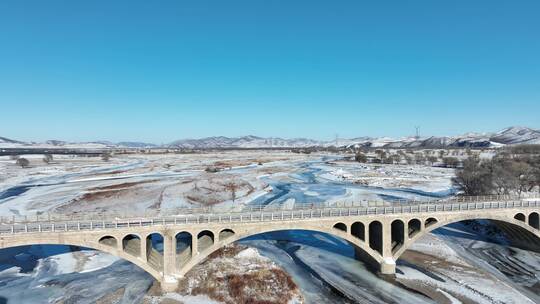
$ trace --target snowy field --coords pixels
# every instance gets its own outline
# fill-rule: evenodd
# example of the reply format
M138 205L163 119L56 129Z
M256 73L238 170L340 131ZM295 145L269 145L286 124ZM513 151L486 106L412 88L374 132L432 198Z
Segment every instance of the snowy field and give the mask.
M330 203L335 204L354 202L367 205L377 203L393 204L400 199L426 200L451 196L455 193L450 181L455 173L450 169L411 165L385 165L363 164L344 160L341 156L326 154L299 154L275 151L229 151L198 154L182 154L113 156L107 163L99 158L58 156L49 164L43 163L41 155L29 156L30 168L19 168L9 157L0 157L0 217L54 213L124 212L129 209L141 213L169 212L176 208L205 206L220 210L239 209L252 206L264 206L288 208L296 204ZM199 266L205 269L221 268L215 273L249 273L250 268L285 270L297 287L292 288L274 303L408 303L540 303L540 254L506 246L504 239L497 243L485 238L469 225L458 224L436 230L416 243L398 262L396 279L381 278L366 269L363 263L354 259L354 250L347 243L324 234L302 231L272 233L252 237L238 243L251 248L232 256L210 260ZM103 253L64 246L32 246L0 250L0 303L112 303L230 303L233 299L215 292L201 293L201 279L188 274L192 281L173 294L159 295L155 290L153 279L134 265Z

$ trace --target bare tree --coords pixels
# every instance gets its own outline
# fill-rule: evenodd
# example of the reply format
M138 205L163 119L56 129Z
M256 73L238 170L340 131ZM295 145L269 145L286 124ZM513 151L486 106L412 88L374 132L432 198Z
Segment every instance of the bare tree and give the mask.
M363 153L362 152L358 152L357 154L356 152L355 159L356 161L362 163L366 163L368 160L367 156Z
M426 161L426 159L424 155L425 154L423 154L419 152L414 154L415 158L415 160L416 164L420 165L424 165Z
M489 194L493 191L493 186L491 170L487 164L482 163L478 157L472 157L463 161L463 168L456 172L456 177L451 181L467 195L474 195L472 196Z
M427 159L428 162L431 166L438 161L438 158L435 156L428 156Z
M504 194L517 194L521 196L522 193L533 191L537 186L540 192L540 156L534 155L527 153L520 154L503 151L491 159L485 159L481 160L478 155L474 154L463 162L463 168L458 170L454 183L464 191L467 195Z
M376 150L375 151L375 152L381 160L385 158L386 158L387 154L388 153L383 150L379 149L378 149Z
M533 174L532 172L534 178L533 181L531 189L535 187L538 187L538 191L540 194L540 168L534 168Z
M25 158L19 158L16 160L16 164L20 166L22 167L20 168L27 168L29 165L29 161Z
M442 159L443 159L443 158L445 155L446 151L444 150L439 150L438 153L439 158Z
M211 173L215 173L220 171L221 170L217 167L213 166L208 166L207 168L206 166L205 172Z
M459 160L455 157L444 157L443 160L443 164L448 168L456 168L458 166L459 162Z
M236 200L236 192L239 187L240 186L233 181L230 181L224 185L226 189L230 191L231 193L231 198L233 202Z
M387 164L393 164L394 162L394 158L393 160L392 155L388 156L386 156L382 159L382 163Z
M101 156L102 161L107 162L109 161L111 157L109 153L103 153Z
M53 160L53 158L52 154L45 154L43 158L43 160L46 164L50 164Z
M410 165L414 163L414 160L412 156L408 155L406 155L405 158L406 163L409 165Z

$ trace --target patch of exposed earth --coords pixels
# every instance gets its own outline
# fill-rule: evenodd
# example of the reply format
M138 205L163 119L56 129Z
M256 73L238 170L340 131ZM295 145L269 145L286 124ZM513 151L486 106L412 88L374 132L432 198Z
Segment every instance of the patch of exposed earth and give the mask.
M235 304L283 304L304 303L303 298L298 287L289 274L267 258L260 255L256 249L240 245L230 245L214 253L206 260L189 271L180 283L176 294L167 294L162 296L150 295L146 297L145 302L155 304L170 303L174 301L190 303L195 298L207 298L218 303Z

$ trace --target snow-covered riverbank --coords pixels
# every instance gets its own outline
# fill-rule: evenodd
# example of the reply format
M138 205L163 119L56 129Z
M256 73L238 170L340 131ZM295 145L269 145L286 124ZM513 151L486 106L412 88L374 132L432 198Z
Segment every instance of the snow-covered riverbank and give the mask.
M36 162L33 169L16 168L9 159L2 160L0 164L8 173L0 184L4 197L0 199L0 215L7 216L29 212L102 212L132 209L144 211L186 206L213 206L216 210L258 205L289 207L293 204L357 202L393 202L397 199L426 200L452 194L451 181L454 170L419 166L389 165L366 165L341 160L337 155L301 155L292 153L256 151L252 152L227 152L185 155L115 157L109 163L93 160L82 166L82 160L62 160L49 171L47 165ZM398 274L396 279L381 278L367 270L360 261L354 260L354 250L347 243L324 234L302 231L279 232L257 236L238 242L256 249L291 276L306 303L472 303L539 303L538 292L540 269L540 256L533 252L512 248L476 237L472 240L469 226L454 225L422 239L398 261ZM202 294L192 295L186 290L160 298L152 294L153 279L134 265L95 251L71 252L73 248L62 246L34 246L23 248L8 249L0 251L0 298L14 303L65 303L70 301L74 303L159 303L164 300L191 303L216 303ZM238 190L234 195L222 188L225 182L237 184ZM33 186L7 196L6 189L29 185ZM208 167L220 167L217 173L204 172ZM263 265L253 259L253 265Z

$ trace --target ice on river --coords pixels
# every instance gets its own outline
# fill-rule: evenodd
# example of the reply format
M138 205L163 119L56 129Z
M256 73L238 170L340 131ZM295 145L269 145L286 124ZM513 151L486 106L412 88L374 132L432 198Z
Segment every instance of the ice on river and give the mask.
M259 205L288 208L301 204L325 202L329 204L382 201L392 204L401 199L425 200L444 197L453 194L451 184L452 170L417 166L381 165L373 166L343 161L332 155L300 155L282 152L222 152L197 155L138 156L114 157L109 164L91 160L73 160L58 158L57 163L48 167L35 160L34 167L25 171L15 167L7 160L0 160L0 169L7 173L0 182L0 216L63 210L67 212L77 211L134 209L144 211L148 208L191 206L197 203L190 200L188 195L203 193L194 189L210 176L217 182L225 178L242 185L241 197L234 199L223 193L209 198L217 202L214 206L217 210ZM460 225L436 231L435 235L426 236L410 249L423 254L421 261L408 259L398 260L398 280L383 279L366 269L363 263L354 259L354 249L342 240L324 234L305 231L280 232L256 236L241 241L274 261L291 275L304 294L307 303L432 303L438 301L453 303L472 301L482 303L539 303L540 256L533 252L512 248L479 238L464 237L475 233ZM140 303L153 282L152 278L136 266L106 254L88 250L72 253L72 248L64 246L33 246L5 249L0 252L0 303L53 303L60 300L76 303L90 303L114 297L121 303ZM169 294L170 298L189 303L212 303L203 296L178 298L177 294ZM208 174L204 169L217 165L223 166L221 172ZM111 195L94 195L112 190ZM436 295L436 301L427 297Z

